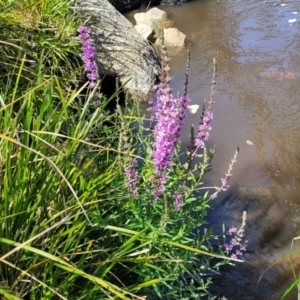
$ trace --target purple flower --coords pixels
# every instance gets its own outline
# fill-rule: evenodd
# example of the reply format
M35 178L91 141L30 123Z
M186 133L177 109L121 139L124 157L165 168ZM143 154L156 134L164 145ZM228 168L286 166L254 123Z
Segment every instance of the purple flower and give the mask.
M237 232L238 228L236 227L231 227L228 232L228 234L232 235L232 234Z
M175 211L179 211L179 210L182 205L182 199L181 201L182 195L179 193L175 193Z
M96 86L96 82L98 78L99 78L97 65L95 61L95 51L91 41L90 40L89 41L91 32L89 28L83 25L81 25L78 29L79 36L78 34L78 36L81 41L83 49L83 61L85 65L85 69L86 75L90 82L89 87L91 89L92 89Z
M126 184L128 188L130 193L129 198L133 197L137 197L138 195L137 185L138 181L138 173L134 168L137 164L137 163L136 159L130 159L128 164L125 168L126 182Z
M79 30L77 30L79 34L78 37L82 40L86 40L90 38L90 34L91 32L89 28L83 25L82 25L77 29Z
M94 81L98 79L98 74L94 72L87 74L87 78L92 81Z
M231 256L233 258L237 258L243 254L243 251L246 251L246 246L247 242L246 240L243 244L242 241L246 224L246 221L247 215L245 211L243 213L242 223L240 227L233 227L233 226L228 230L228 234L233 236L228 244L225 244L224 246L227 253L234 250L234 254L233 252Z
M212 200L216 198L218 193L216 192L214 193L210 196L211 201Z
M233 245L231 244L225 244L225 247L226 251L231 251L233 247Z
M201 148L205 145L204 144L203 140L202 140L198 138L196 138L195 142L195 146L199 148Z
M96 86L96 82L90 82L89 87L91 89L92 89Z
M172 163L176 148L176 144L180 141L182 128L184 124L184 119L186 115L186 110L189 99L188 97L181 97L176 99L173 94L167 92L164 84L159 84L157 92L157 101L156 105L152 110L154 114L154 118L157 122L154 129L154 136L153 149L150 155L153 157L154 163L154 178L152 182L155 191L154 194L154 199L157 199L163 193L165 189L164 187L166 183L166 172ZM151 105L154 102L150 101Z
M210 198L211 200L215 199L220 191L227 191L227 189L231 186L228 183L228 177L224 178L221 178L222 184L220 188L217 188L217 191L213 194L212 194ZM204 145L204 142L203 143Z
M213 120L213 113L211 113L211 109L210 107L204 111L203 115L202 122L199 126L198 134L195 140L195 146L198 148L203 148L205 144L204 145L204 141L208 140L209 136L209 131L213 128L209 125Z
M230 186L228 183L227 178L221 178L222 183L221 188L222 191L226 191Z
M246 245L241 245L240 250L242 251L246 251Z

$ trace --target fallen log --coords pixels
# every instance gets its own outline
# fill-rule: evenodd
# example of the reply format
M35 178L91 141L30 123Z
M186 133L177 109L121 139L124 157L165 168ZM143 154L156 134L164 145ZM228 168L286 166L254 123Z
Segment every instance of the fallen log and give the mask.
M153 86L156 82L159 71L159 60L154 50L149 44L136 30L132 24L106 0L77 0L76 7L84 23L90 28L92 32L91 36L96 53L96 61L99 71L100 76L108 73L111 76L118 78L121 84L125 84L125 91L143 101L148 100L153 93Z

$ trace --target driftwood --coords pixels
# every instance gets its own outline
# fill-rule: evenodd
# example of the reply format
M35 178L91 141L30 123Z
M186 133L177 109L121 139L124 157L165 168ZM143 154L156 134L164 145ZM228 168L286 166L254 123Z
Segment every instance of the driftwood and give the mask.
M142 37L128 20L122 15L106 0L78 0L76 7L83 21L92 31L92 38L96 52L96 60L100 75L107 74L119 78L121 84L126 84L124 89L142 101L149 99L153 91L153 86L157 78L159 71L159 62L156 54L152 47Z

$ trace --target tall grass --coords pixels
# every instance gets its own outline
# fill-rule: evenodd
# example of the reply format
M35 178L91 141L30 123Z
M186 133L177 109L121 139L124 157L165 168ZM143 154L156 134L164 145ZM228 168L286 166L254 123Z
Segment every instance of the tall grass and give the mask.
M75 101L78 97L80 91L73 91L69 97L61 88L58 79L53 77L13 101L8 95L2 94L3 105L0 114L1 132L0 136L1 170L1 214L2 222L0 230L1 276L4 285L20 297L33 293L35 299L51 299L50 295L55 294L54 288L59 290L62 285L68 286L68 289L64 288L61 296L66 297L66 292L76 295L75 299L79 299L79 295L74 292L79 276L83 286L86 278L98 283L103 288L119 293L99 277L100 273L92 271L93 276L88 274L92 267L93 260L101 261L99 252L103 252L105 259L107 255L104 249L111 247L110 243L100 243L103 232L103 224L96 226L103 217L108 223L111 216L106 214L118 204L113 202L109 195L113 189L117 191L121 186L109 187L119 167L113 154L114 137L105 123L114 116L105 116L100 106L92 112L90 96L82 108ZM94 141L99 132L101 127L101 137ZM68 111L72 105L73 112L70 117ZM93 287L88 292L93 296ZM21 69L18 76L22 76ZM16 103L19 107L15 111ZM104 269L104 265L97 270ZM59 97L60 103L56 102Z

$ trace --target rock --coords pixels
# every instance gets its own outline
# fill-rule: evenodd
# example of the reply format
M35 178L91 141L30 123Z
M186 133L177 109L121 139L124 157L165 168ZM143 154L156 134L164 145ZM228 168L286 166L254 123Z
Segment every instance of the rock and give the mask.
M177 55L179 52L183 50L185 45L189 42L186 35L181 32L176 28L167 28L169 29L164 29L163 33L164 37L164 45L165 45L167 49L168 55L173 56ZM160 48L161 44L161 39L157 39L154 44L158 49Z
M176 28L166 28L168 29L164 29L164 42L166 47L184 47L186 43L186 35L181 32Z
M92 31L92 38L96 53L96 61L100 76L105 74L119 78L121 84L125 84L124 89L130 94L141 100L148 100L153 92L153 85L155 84L160 68L158 58L154 50L142 36L137 31L131 23L122 15L106 0L77 0L77 7L84 22L88 20L86 24Z
M141 24L145 24L150 26L153 28L157 27L159 29L169 28L173 26L175 24L167 17L167 13L157 8L153 8L151 9L145 13L137 13L133 16L135 20L137 25Z
M152 27L148 25L144 24L141 24L134 26L137 31L142 35L144 39L150 41L150 42L154 42L154 31Z

